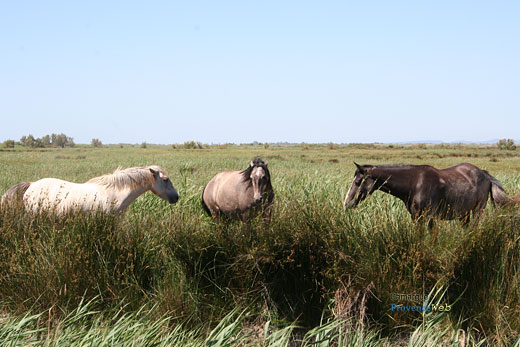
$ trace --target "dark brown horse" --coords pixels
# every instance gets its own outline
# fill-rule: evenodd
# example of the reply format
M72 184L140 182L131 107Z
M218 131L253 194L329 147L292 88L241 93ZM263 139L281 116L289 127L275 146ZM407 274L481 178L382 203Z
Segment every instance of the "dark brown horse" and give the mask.
M269 221L274 192L271 183L270 174L267 166L268 163L257 157L252 160L247 168L241 171L232 171L222 172L213 177L203 190L202 199L201 203L208 215L212 216L218 221L222 215L226 216L233 219L239 219L245 222L250 218L258 211L263 210L265 221Z
M344 204L345 208L354 208L370 194L377 190L388 193L401 199L414 219L425 216L428 220L428 227L433 228L433 217L444 219L459 219L465 226L469 223L471 212L477 218L486 206L489 195L493 202L503 205L511 201L498 180L492 176L488 172L468 163L464 163L445 169L440 170L427 165L359 165L354 163L357 168L352 185L347 193Z

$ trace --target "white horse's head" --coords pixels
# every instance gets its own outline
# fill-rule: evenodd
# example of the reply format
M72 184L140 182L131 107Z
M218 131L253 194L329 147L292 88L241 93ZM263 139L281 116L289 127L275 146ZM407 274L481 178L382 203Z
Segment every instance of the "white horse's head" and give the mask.
M151 191L158 196L172 204L178 202L179 196L167 174L166 170L163 168L155 165L148 167L153 176L153 181L151 187Z

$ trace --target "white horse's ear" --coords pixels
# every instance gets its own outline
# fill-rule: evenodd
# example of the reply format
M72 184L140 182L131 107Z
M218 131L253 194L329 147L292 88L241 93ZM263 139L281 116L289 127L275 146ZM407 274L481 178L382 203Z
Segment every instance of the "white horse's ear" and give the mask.
M265 164L266 167L268 165L268 161L266 159Z
M253 161L251 161L250 164L251 167L255 166L254 165Z

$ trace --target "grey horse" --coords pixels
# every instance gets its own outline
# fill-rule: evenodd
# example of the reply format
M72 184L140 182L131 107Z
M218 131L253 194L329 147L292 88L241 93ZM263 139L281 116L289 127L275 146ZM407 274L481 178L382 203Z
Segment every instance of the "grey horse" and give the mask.
M222 216L246 222L257 213L261 211L267 223L270 218L274 193L268 168L268 162L256 156L250 163L249 167L241 171L229 171L219 173L213 177L205 187L202 194L202 206L204 210L218 222Z

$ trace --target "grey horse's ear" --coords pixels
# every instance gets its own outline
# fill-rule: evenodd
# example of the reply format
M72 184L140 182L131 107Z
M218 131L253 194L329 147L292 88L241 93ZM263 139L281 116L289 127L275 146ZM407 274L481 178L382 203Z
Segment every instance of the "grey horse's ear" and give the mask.
M266 167L268 165L268 161L266 159L265 164Z

